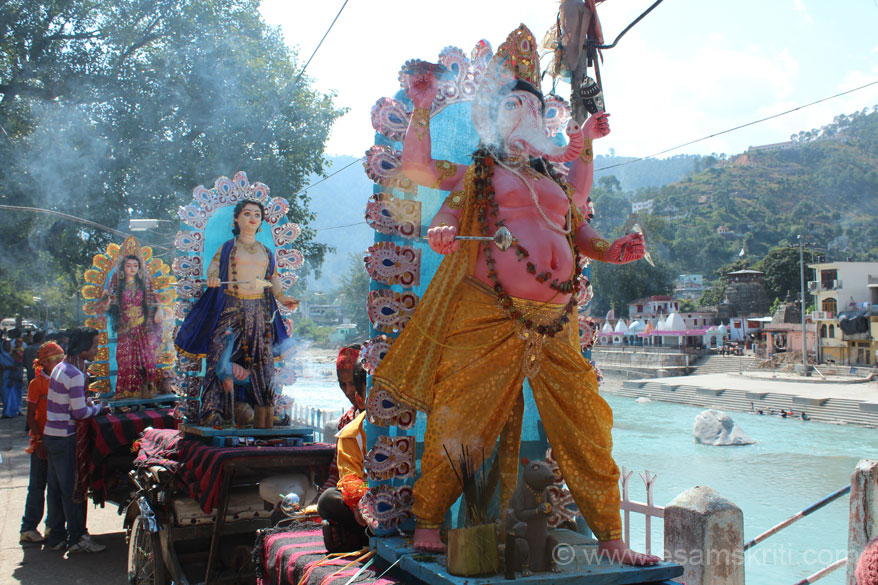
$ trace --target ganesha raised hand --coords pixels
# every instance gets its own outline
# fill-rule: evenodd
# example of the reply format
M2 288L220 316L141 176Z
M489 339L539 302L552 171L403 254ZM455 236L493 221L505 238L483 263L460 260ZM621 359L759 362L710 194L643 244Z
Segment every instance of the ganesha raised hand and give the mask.
M582 133L586 139L593 140L605 137L610 133L610 128L608 119L610 114L602 111L598 111L584 122Z
M421 108L429 110L438 91L438 81L435 75L431 72L422 72L408 76L408 87L412 102L415 108Z
M602 261L615 264L624 264L636 261L644 257L645 251L644 240L642 235L638 233L631 233L616 240L607 248L603 255Z

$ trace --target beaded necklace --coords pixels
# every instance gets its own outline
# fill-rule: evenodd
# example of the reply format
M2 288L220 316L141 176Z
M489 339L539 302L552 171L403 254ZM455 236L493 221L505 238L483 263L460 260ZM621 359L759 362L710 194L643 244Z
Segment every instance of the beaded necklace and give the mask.
M527 329L542 335L552 337L562 330L569 321L576 303L575 292L578 286L578 276L582 270L579 258L579 252L571 233L567 233L567 237L573 253L575 268L570 280L559 283L557 279L553 280L549 287L561 294L569 291L572 295L568 301L563 312L552 324L535 324L531 318L515 308L513 300L504 289L495 270L495 260L490 246L484 246L489 279L493 282L493 290L497 295L499 304L513 320L517 321ZM474 191L481 234L487 237L489 215L495 219L495 224L498 228L503 225L503 220L498 219L499 207L494 197L494 190L492 183L495 161L493 156L487 149L481 148L474 153ZM534 276L537 282L543 283L551 277L550 271L537 274L537 268L535 264L527 262L527 271ZM529 253L524 247L516 243L515 247L519 262L528 257Z

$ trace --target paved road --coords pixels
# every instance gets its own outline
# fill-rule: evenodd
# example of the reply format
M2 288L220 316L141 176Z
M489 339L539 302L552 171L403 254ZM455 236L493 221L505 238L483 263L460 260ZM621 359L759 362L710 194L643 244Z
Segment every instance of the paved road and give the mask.
M24 417L0 420L0 454L3 460L0 466L0 585L20 584L25 585L93 585L123 585L127 584L126 569L126 548L121 518L115 506L109 505L104 509L88 506L88 529L97 541L107 546L107 550L101 553L67 555L62 552L44 550L40 545L20 545L18 541L28 482L30 456L24 452L27 440L24 430ZM42 523L39 530L45 532Z

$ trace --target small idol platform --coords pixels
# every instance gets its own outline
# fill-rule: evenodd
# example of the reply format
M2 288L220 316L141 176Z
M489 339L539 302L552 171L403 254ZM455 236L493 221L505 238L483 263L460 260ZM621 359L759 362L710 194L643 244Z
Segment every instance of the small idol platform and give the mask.
M212 427L182 424L178 427L185 433L209 438L219 436L251 437L270 438L295 437L307 438L309 441L313 439L314 430L310 427L288 426L276 426L264 429L249 427L222 427L218 428Z
M200 437L215 447L256 446L265 445L281 445L294 447L314 442L314 430L308 427L280 426L263 429L248 427L233 428L235 427L219 428L181 424L178 428L185 434Z
M509 585L516 583L531 585L680 585L670 580L683 574L683 567L672 563L662 563L647 567L635 567L610 562L606 559L588 562L597 556L597 547L595 541L575 532L564 530L562 539L564 550L559 552L559 559L568 562L558 564L561 573L537 573L524 578L517 572L515 582L504 579L502 571L497 575L477 577L460 577L447 574L445 554L432 554L415 551L410 538L396 537L373 538L370 543L378 556L397 570L397 576L406 583L405 575L410 575L416 581L431 585Z
M108 399L101 399L106 401L108 405L111 409L139 407L155 407L172 406L179 400L179 395L172 393L170 394L160 395L149 398L138 398Z

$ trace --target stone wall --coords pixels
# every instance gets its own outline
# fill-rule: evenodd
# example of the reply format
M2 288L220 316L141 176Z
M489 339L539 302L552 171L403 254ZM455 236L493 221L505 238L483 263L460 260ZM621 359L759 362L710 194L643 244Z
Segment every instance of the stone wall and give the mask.
M661 377L687 375L695 369L691 365L698 357L680 352L671 352L651 351L638 348L617 349L608 347L599 347L592 349L592 359L602 372L617 378L632 379L651 377Z

